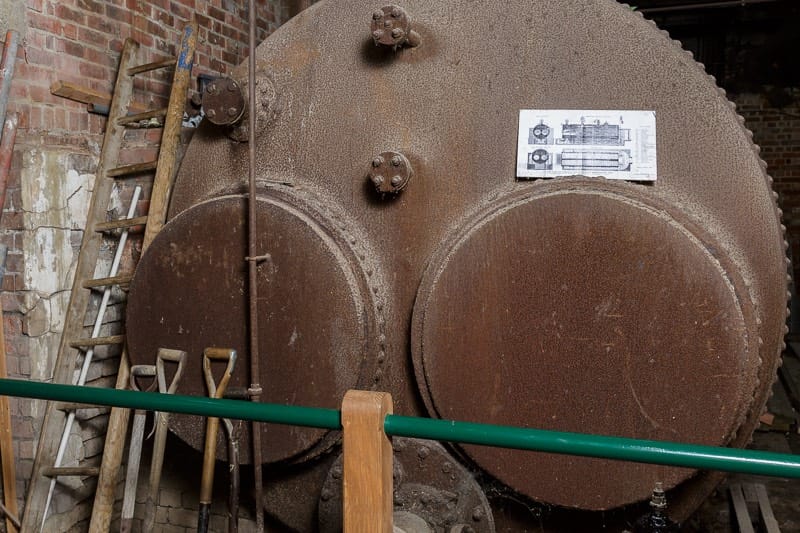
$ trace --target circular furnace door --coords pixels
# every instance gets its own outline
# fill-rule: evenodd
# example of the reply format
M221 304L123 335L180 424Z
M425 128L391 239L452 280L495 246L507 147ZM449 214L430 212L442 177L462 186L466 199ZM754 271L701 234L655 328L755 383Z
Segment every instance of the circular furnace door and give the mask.
M663 211L615 193L568 184L547 194L527 194L500 202L443 247L430 264L418 294L413 316L413 358L420 390L431 413L441 418L544 429L725 446L741 422L755 390L758 359L750 348L748 327L752 311L714 248ZM647 498L658 480L669 489L693 474L692 470L465 445L462 450L481 467L511 487L539 501L592 510L609 509Z
M258 267L258 298L260 374L257 379L264 391L262 402L318 407L337 408L346 390L362 385L362 376L371 383L375 355L372 308L360 268L348 248L308 212L276 197L259 197L257 204L259 252L269 255ZM211 200L191 207L166 225L142 257L131 285L127 317L128 347L132 364L153 364L159 347L188 351L188 364L176 393L207 396L201 365L203 349L211 346L237 349L238 357L229 388L250 386L250 372L246 197L232 196ZM317 454L334 441L323 430L294 426L261 424L264 460L268 462L303 459ZM198 417L174 415L169 418L170 429L195 449L204 449L204 420ZM221 431L216 454L223 460L226 456L226 445ZM242 462L251 462L250 446L242 445ZM244 430L240 442L249 442L248 430ZM217 381L223 366L216 368Z

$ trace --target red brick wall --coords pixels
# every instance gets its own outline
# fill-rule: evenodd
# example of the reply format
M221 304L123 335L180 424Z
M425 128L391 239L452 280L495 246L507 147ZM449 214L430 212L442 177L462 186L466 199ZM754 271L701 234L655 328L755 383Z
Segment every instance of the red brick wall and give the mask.
M756 94L741 94L735 98L738 112L745 118L747 127L753 131L754 140L761 148L761 156L769 166L767 170L774 180L774 189L779 193L779 203L784 213L784 223L787 227L787 238L790 244L794 265L794 275L796 280L800 274L800 109L799 98L795 98L795 103L788 107L778 108L771 106L764 96Z
M63 131L98 134L103 130L103 118L85 113L85 107L51 95L49 85L57 80L74 82L107 92L112 88L119 54L126 38L133 38L141 44L140 57L144 63L174 53L183 28L189 20L195 19L200 27L195 72L223 73L247 57L247 2L243 0L65 0L29 0L27 11L28 27L20 53L12 99L21 114L21 128L35 131ZM258 1L259 27L258 42L284 22L286 14L277 1ZM168 73L152 74L143 88L158 95L168 92Z

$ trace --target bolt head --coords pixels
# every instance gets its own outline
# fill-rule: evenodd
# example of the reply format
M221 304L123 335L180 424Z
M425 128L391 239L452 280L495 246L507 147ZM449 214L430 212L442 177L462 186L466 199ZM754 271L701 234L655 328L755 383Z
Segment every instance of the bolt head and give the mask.
M331 499L333 495L331 491L327 489L323 489L323 490L320 495L320 497L323 501L327 501Z
M376 157L374 160L373 158L372 165L375 169L376 168L380 167L384 162L384 159L381 157Z
M400 18L402 14L402 11L398 8L394 8L391 13L391 16L394 18Z
M213 109L209 109L206 113L206 115L210 118L214 118L216 115L216 111Z
M379 40L383 37L384 33L384 31L382 30L376 30L372 32L372 35L375 40Z
M228 110L228 115L232 117L236 116L238 113L238 109L234 107L230 107Z
M372 16L373 20L380 20L384 15L383 11L381 10L377 10L373 12Z
M384 21L384 27L387 28L391 28L393 23L389 20L385 20L387 21Z
M392 37L396 39L400 39L404 36L404 32L402 29L398 28L394 28L391 33Z
M482 520L484 516L483 508L479 507L475 507L473 511L472 517L474 521L478 522Z
M402 161L400 157L398 156L394 156L391 161L393 166L397 167L401 165Z
M384 180L384 177L380 175L375 175L372 179L373 184L377 187L379 187L383 184Z
M212 95L216 95L218 93L218 89L215 83L213 83L209 85L207 89L207 92Z
M402 177L398 175L395 176L391 178L391 184L395 187L397 187L401 185L403 181Z
M424 459L428 457L430 453L430 449L428 447L424 446L420 446L417 451L417 454L420 459Z

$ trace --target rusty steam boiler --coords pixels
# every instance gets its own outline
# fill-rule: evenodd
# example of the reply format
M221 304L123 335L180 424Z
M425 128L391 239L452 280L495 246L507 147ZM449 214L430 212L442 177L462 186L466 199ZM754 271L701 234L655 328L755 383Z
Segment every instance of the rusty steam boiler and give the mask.
M348 388L386 390L393 394L396 413L510 425L723 446L746 446L764 407L782 347L787 298L785 244L770 177L734 107L691 55L639 14L611 0L408 1L387 7L360 0L321 1L283 26L257 49L256 108L247 110L247 120L256 120L258 247L267 257L258 268L262 401L336 408ZM241 356L231 386L248 386L247 209L248 146L236 129L204 122L192 139L174 186L168 222L141 260L130 290L127 326L131 361L151 364L158 347L183 349L192 356L178 393L206 395L200 361L205 346L235 347ZM435 531L613 531L629 527L658 481L667 488L672 518L685 519L721 480L718 474L649 465L470 446L448 446L398 438L395 501L399 521ZM648 183L582 177L524 180L516 178L518 118L521 109L653 110L656 117L658 179ZM337 531L339 434L308 428L261 425L266 481L265 509L279 529ZM202 420L173 415L170 429L188 445L203 449ZM244 64L232 76L246 91L247 73ZM220 434L219 459L226 450Z

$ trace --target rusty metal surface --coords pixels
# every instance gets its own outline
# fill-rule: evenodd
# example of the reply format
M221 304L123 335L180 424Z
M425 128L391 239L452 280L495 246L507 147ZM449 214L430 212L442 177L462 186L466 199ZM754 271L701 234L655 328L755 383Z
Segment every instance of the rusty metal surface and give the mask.
M454 530L476 533L495 533L495 525L491 510L482 489L471 473L462 466L438 443L431 441L398 437L393 437L392 442L393 449L394 517L410 523L421 519L435 533L448 533ZM321 491L318 512L320 533L342 533L342 457L340 456L331 466Z
M244 116L246 108L244 96L241 86L235 79L223 77L213 81L207 85L202 98L202 106L206 117L211 122L217 125L233 125L241 121Z
M259 246L270 251L270 259L258 265L259 292L271 306L260 318L262 350L271 355L260 364L260 380L271 384L262 397L267 402L334 407L347 389L372 383L372 375L361 376L373 366L375 349L369 337L371 314L364 302L370 302L356 263L310 216L272 196L257 201L258 222L272 231L260 233ZM200 204L169 224L152 243L153 253L144 254L131 288L127 319L130 359L135 364L152 363L159 347L167 346L189 353L177 394L205 394L201 365L203 349L210 346L226 346L237 350L240 355L230 386L249 386L248 366L246 233L244 229L245 201L239 196L221 198ZM331 444L322 430L262 425L263 456L270 462L314 456ZM171 429L194 448L203 449L202 420L196 417L174 415L168 420ZM217 457L225 459L225 443L219 435ZM249 447L243 447L241 462L251 462ZM243 431L242 442L247 442L249 431ZM320 295L330 299L323 302Z
M428 409L443 418L497 424L725 446L743 420L750 403L758 367L745 317L753 319L752 305L737 274L725 268L713 254L717 244L692 233L670 215L637 199L614 193L612 186L562 180L534 194L521 193L495 203L461 234L447 241L430 263L416 302L412 332L414 363ZM470 447L464 451L489 473L537 501L602 511L648 497L656 480L671 488L693 472L665 467Z
M754 429L773 380L784 329L786 276L783 235L768 176L733 107L702 69L666 35L628 8L607 0L532 2L409 1L403 4L421 38L419 47L377 48L367 24L376 8L355 0L317 3L281 28L258 48L257 173L261 194L283 191L290 206L299 199L319 207L318 221L340 248L357 257L367 289L347 298L372 298L378 325L365 335L346 324L338 328L340 339L354 349L341 359L377 361L375 369L355 371L361 381L392 392L397 414L424 414L455 409L458 392L444 372L465 372L473 363L497 376L501 353L486 346L525 348L509 334L522 326L509 322L448 323L436 332L414 313L415 299L430 294L423 306L445 315L444 285L423 286L426 270L440 268L445 282L466 293L453 296L470 305L469 290L500 312L504 298L519 321L526 310L556 313L556 326L535 315L527 319L537 325L523 332L530 344L526 353L502 353L517 371L508 381L512 394L494 415L492 401L477 405L472 395L493 393L464 384L459 401L474 404L469 420L498 418L512 401L522 411L550 401L561 415L604 433L627 430L638 436L671 432L743 447ZM653 109L657 116L659 180L651 185L595 180L518 182L514 179L518 111L528 109ZM552 479L569 463L610 489L618 465L540 457L536 469L517 459L505 461L465 450L513 489L570 506L604 507L648 497L654 469L629 466L630 486L619 493L591 495L588 490L560 491ZM205 200L246 190L248 148L202 126L193 138L175 185L168 229ZM530 284L554 298L543 302L535 292L511 291L512 272L469 241L491 245L500 257L533 257L526 246L562 245L552 259L537 256L552 279ZM365 177L365 166L386 149L403 153L415 170L413 182L391 202L382 201ZM580 356L588 349L578 341L556 342L559 325L603 341L618 327L632 362L633 393L625 378L622 352L606 363ZM433 368L417 380L412 359L412 314L418 335L442 350L459 345L447 328L469 335L492 361L472 361L466 353L443 353L414 348L414 359ZM719 480L719 475L701 473L681 483L669 493L672 516L685 517ZM135 278L130 301L151 299L155 315L157 296L144 295L181 282L168 268L153 288ZM613 254L638 254L657 283L614 268ZM280 385L295 404L309 399L310 357L300 378ZM592 323L594 306L605 304L604 295L636 318L618 323L611 316ZM569 404L558 406L544 394L573 377L586 388L564 397ZM588 241L585 254L569 243L595 231L595 222L606 225L606 243ZM269 512L291 518L292 498L266 498ZM665 379L654 379L640 358L642 347L656 351L654 359ZM297 271L281 269L272 282L289 293L295 285ZM511 279L473 281L484 264L507 274ZM587 295L568 285L570 303L555 298L563 278L586 287ZM271 239L292 238L286 227L264 221ZM312 405L336 405L340 399L318 389ZM135 344L159 329L155 324L139 327L129 342ZM309 305L284 324L284 336L314 308ZM730 321L711 320L704 331L681 303L696 305L695 319L701 324L718 313ZM577 189L574 196L543 201L562 187ZM698 374L690 374L663 362L669 354ZM338 304L319 284L312 299ZM675 408L688 429L661 418ZM719 307L706 311L694 300L680 297L701 296ZM568 405L584 408L595 398L595 414L570 412ZM502 212L519 196L530 195L530 203ZM272 302L261 316L281 316L282 307ZM326 277L326 263L316 256L312 270ZM590 515L613 530L610 513ZM494 211L494 221L478 231L476 222ZM688 394L697 395L695 419L689 415ZM556 513L541 527L559 530ZM297 515L308 509L308 501L297 497ZM481 316L475 308L462 307L469 320ZM453 261L471 264L449 264L441 250L453 250ZM471 227L477 232L462 245L459 240ZM304 448L289 436L288 452ZM241 83L246 71L243 65L232 74ZM616 234L633 240L630 252ZM182 239L183 227L172 231L176 243ZM584 210L570 218L561 208ZM544 359L537 359L541 345L548 347ZM686 476L672 472L671 485ZM660 319L647 324L647 311ZM597 391L588 378L597 373ZM592 270L591 260L607 270Z

